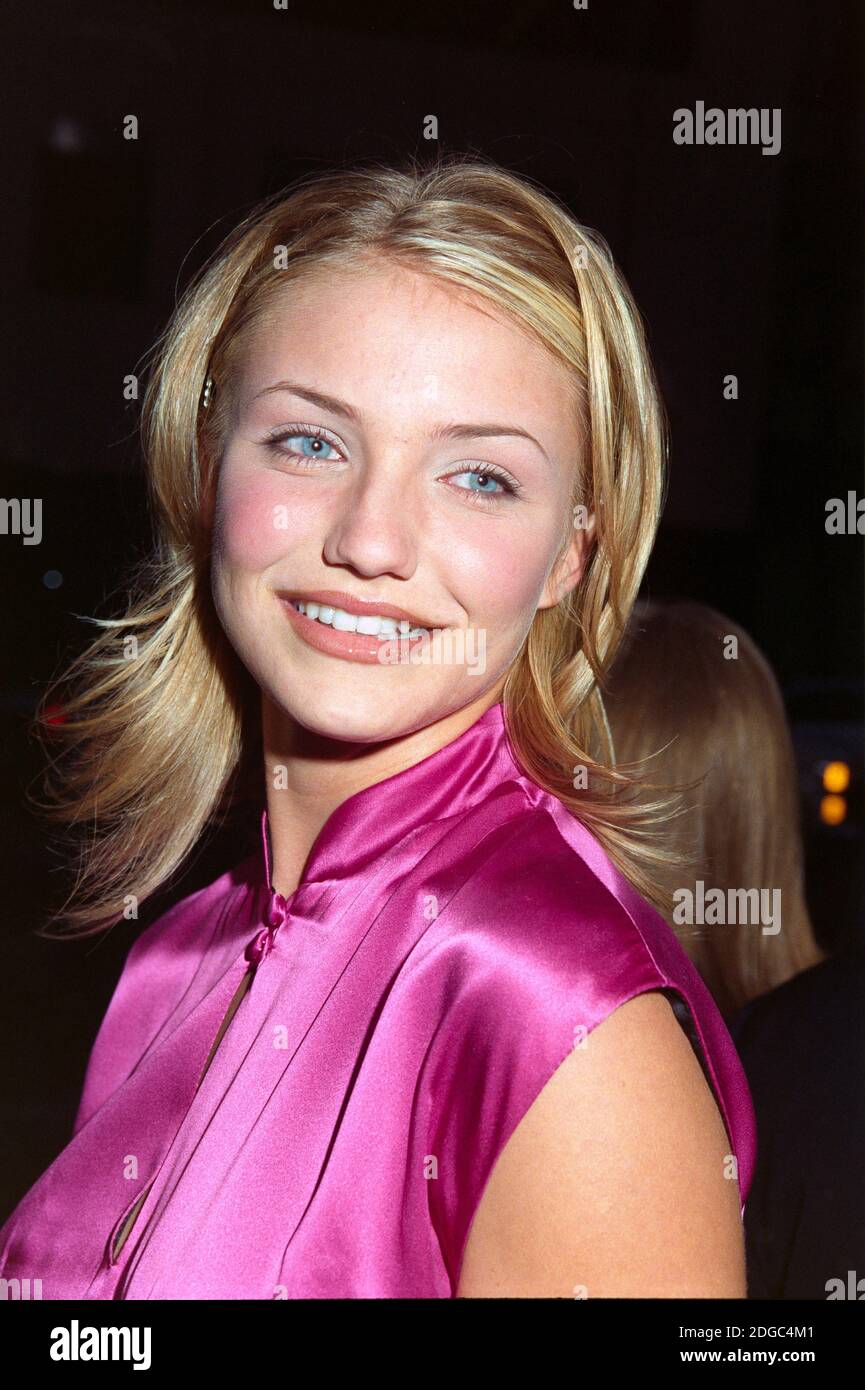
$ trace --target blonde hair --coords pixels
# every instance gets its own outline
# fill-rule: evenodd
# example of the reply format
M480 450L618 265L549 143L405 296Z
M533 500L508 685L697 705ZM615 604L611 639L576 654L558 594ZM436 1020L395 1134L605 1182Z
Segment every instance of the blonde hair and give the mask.
M693 892L697 878L709 889L780 889L781 931L764 936L758 926L746 924L708 925L704 934L668 918L725 1016L825 957L814 936L805 898L799 796L795 759L781 692L768 662L745 631L720 612L694 601L637 603L612 671L605 701L618 757L629 761L649 758L665 784L697 787L693 805L671 820L670 836L682 862L664 869L670 881Z
M89 935L122 917L131 890L140 902L175 874L205 830L223 819L263 777L258 691L225 637L213 607L208 578L210 540L201 505L211 494L232 408L232 385L250 334L292 281L323 265L356 266L362 257L382 257L486 299L571 368L585 439L574 482L572 509L583 504L596 523L588 562L578 585L556 607L539 611L506 679L502 698L510 741L527 774L562 800L589 828L639 892L663 908L667 902L654 870L668 857L657 822L667 802L636 806L632 780L615 769L601 697L604 676L628 619L656 533L666 479L667 429L640 314L603 238L580 223L540 187L485 160L449 154L430 166L373 164L315 175L255 206L195 276L156 345L142 411L142 441L156 523L154 551L132 574L124 617L94 620L104 630L47 690L36 719L51 760L45 776L49 813L69 825L92 821L93 839L85 839L73 907L60 913L75 935ZM562 517L562 556L567 549L576 511ZM209 375L216 386L211 404L200 410L202 388ZM577 786L576 767L585 768L585 785ZM59 701L60 721L45 715Z

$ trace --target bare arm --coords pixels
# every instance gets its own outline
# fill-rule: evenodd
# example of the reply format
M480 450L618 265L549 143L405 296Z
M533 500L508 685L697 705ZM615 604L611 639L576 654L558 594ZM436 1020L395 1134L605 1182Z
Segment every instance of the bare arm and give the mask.
M746 1297L745 1264L738 1183L728 1175L730 1145L717 1105L690 1046L666 999L650 991L617 1008L560 1066L504 1146L483 1193L467 1241L458 1290L459 1297Z

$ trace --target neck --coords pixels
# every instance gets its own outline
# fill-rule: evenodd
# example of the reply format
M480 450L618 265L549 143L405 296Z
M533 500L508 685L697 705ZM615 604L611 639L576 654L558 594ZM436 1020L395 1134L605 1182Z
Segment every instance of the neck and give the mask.
M411 766L453 741L501 697L501 683L468 705L417 730L375 743L346 742L307 730L262 692L262 731L267 815L270 834L272 887L287 898L298 887L309 853L332 812L352 795Z

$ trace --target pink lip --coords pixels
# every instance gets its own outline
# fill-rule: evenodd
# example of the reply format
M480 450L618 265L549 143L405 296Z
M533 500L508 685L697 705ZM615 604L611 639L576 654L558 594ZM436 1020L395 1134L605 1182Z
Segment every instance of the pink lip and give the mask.
M342 632L300 613L287 598L278 595L280 603L295 631L309 646L326 654L369 665L384 665L393 664L381 661L382 640L376 637L354 632ZM411 639L407 636L400 636L391 640L398 643L398 653L400 657L426 639L422 637ZM384 616L395 616L379 608L374 610ZM391 646L391 642L383 645Z
M287 600L299 600L305 603L313 602L336 607L357 616L380 616L409 621L412 627L423 627L431 631L435 624L384 601L356 598L344 592L324 589L320 591L278 591L278 597Z

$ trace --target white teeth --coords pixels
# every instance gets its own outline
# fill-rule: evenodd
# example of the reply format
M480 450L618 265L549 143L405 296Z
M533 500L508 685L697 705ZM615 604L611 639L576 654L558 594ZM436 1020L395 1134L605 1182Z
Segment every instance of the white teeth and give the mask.
M364 635L377 636L383 640L387 640L397 636L408 636L412 638L429 635L429 630L422 627L412 627L410 620L398 620L388 617L371 615L367 616L358 616L335 607L311 601L307 603L295 599L293 606L307 617L331 626L338 631L356 631Z

